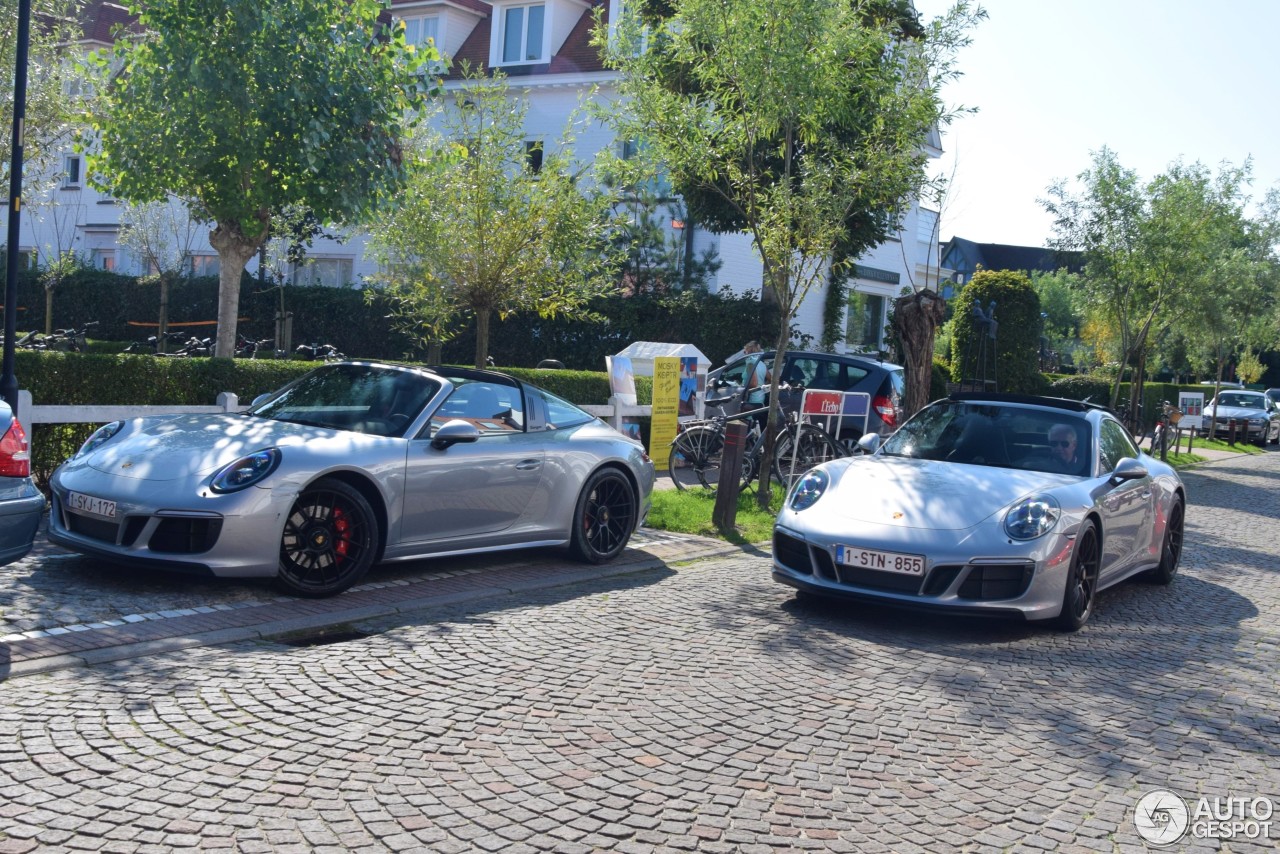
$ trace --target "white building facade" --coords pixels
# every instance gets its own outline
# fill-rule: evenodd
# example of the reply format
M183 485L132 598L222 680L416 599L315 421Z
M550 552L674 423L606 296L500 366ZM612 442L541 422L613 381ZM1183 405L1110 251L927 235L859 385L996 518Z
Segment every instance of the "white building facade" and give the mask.
M527 97L526 135L529 142L552 145L587 97L606 100L617 98L617 74L605 68L589 40L597 8L603 5L607 20L618 20L622 0L392 0L392 15L406 23L406 39L419 44L431 39L456 67L464 60L473 67L502 68L512 89ZM143 264L117 241L124 205L88 185L83 155L68 150L62 161L62 172L40 197L27 200L21 225L20 252L28 264L72 251L93 267L129 274L144 273ZM937 287L938 214L913 202L896 236L860 258L848 283L842 339L835 348L845 353L882 350L888 305L907 288ZM684 224L673 221L665 224L669 234L685 239L695 256L713 248L721 264L709 283L710 290L740 293L762 290L763 267L748 234L715 234L692 225L693 235L683 233ZM285 272L292 284L351 286L377 271L360 233L350 233L337 240L316 240L303 265ZM114 28L131 23L126 10L111 3L95 2L86 11L84 40L77 46L85 50L109 46ZM586 163L604 149L622 145L606 125L596 121L577 128L574 156ZM826 300L825 286L810 293L800 306L793 325L815 343L821 340ZM207 228L198 228L190 248L190 269L194 275L216 275L219 258L207 241ZM932 158L942 155L936 132L925 147ZM250 261L248 272L257 274L257 261ZM461 85L446 78L446 87Z

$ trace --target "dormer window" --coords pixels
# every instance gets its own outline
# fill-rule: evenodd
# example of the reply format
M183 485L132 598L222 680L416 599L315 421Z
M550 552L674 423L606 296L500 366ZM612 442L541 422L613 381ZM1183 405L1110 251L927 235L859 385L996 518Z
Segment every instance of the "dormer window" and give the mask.
M545 25L546 8L544 3L504 7L501 19L501 63L545 62Z
M439 45L439 15L429 15L429 16L404 17L405 33L405 40L407 44L418 46L426 46L429 41Z

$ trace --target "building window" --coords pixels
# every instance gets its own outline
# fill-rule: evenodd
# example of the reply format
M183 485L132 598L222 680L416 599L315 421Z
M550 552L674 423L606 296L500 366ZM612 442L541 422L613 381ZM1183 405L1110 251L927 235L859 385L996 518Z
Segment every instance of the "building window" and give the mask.
M541 141L528 140L524 145L526 161L529 171L536 175L539 174L543 164L543 159L544 149Z
M534 62L543 61L545 4L507 7L502 15L501 58L502 63Z
M115 250L111 249L94 249L91 253L92 266L96 269L108 271L114 271L116 268L116 257Z
M886 299L882 296L853 291L848 294L848 309L845 341L848 347L875 350L881 349L885 318L884 314Z
M220 272L220 263L217 255L201 254L188 255L185 266L187 275L194 277L211 276L218 276Z
M65 188L79 189L81 183L83 162L81 157L77 155L67 155L64 160L64 178L62 186Z
M439 33L439 16L433 15L429 16L409 17L404 18L406 43L415 46L425 46L430 42L438 45Z
M340 287L350 284L353 278L353 258L308 258L295 267L291 275L291 284L295 285Z

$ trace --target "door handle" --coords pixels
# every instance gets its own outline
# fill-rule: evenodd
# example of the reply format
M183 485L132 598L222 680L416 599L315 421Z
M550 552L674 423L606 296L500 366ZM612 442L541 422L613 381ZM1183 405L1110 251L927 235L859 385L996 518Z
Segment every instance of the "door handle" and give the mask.
M516 469L519 471L530 471L535 470L541 466L542 461L538 459L525 459L516 464Z

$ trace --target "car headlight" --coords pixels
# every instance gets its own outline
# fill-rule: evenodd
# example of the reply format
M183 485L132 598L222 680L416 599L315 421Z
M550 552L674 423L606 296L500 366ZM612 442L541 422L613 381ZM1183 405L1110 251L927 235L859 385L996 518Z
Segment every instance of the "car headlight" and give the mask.
M816 503L824 493L830 481L829 477L826 472L820 469L816 469L806 473L794 486L788 502L792 510L799 511L806 509Z
M227 493L237 491L256 484L272 473L278 466L282 456L279 449L274 447L255 452L239 459L224 467L215 474L209 487L216 493Z
M1044 535L1053 529L1061 515L1060 504L1050 495L1038 495L1026 498L1014 505L1006 514L1004 521L1004 530L1012 538L1019 540L1031 540Z
M77 459L91 453L115 436L124 426L124 421L114 421L99 428L87 439L72 459Z

